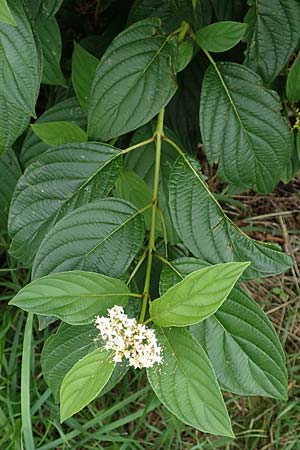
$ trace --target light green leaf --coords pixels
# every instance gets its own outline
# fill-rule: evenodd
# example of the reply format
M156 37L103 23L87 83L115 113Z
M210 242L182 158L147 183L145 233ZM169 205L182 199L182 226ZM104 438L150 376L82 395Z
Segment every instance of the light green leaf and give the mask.
M43 70L42 83L50 85L55 85L66 86L65 80L60 66L60 62L62 50L62 45L60 29L56 20L54 17L46 18L38 15L37 26L37 30L39 38L41 42L43 54Z
M71 122L64 121L50 122L38 123L31 125L31 127L35 134L46 144L51 147L56 147L65 144L75 142L87 142L87 133L75 124Z
M216 312L225 300L235 284L243 272L249 265L249 263L225 263L203 268L192 273L183 280L171 288L159 298L150 303L150 318L158 325L163 327L176 326L188 326L202 321Z
M145 232L144 222L140 212L132 205L124 200L113 198L106 198L83 206L70 213L57 223L46 236L39 249L33 265L33 278L38 278L53 272L59 272L77 269L81 270L96 271L113 277L117 277L124 273L143 244Z
M248 0L249 9L245 17L245 21L248 25L247 33L245 37L247 42L247 49L245 53L245 64L250 68L260 74L264 80L269 83L276 77L287 62L291 53L295 48L299 39L299 29L300 13L299 2L296 0L274 0L270 2L269 0Z
M209 190L206 184L187 159L179 157L173 168L170 180L170 204L173 221L182 241L194 256L213 264L232 261L250 261L251 265L244 273L243 278L250 279L278 274L288 269L292 264L291 257L281 252L278 246L262 243L250 238L239 229L224 213L222 209Z
M71 211L85 204L105 196L109 193L118 177L120 169L118 157L121 153L120 150L106 144L88 142L79 144L68 144L46 152L42 157L27 168L24 174L20 179L15 190L9 214L9 229L12 239L10 252L15 256L30 264L43 239L58 221Z
M185 68L190 62L193 56L193 46L191 42L189 41L184 41L179 45L178 50L178 63L177 72L179 72L185 69Z
M68 373L63 380L60 391L60 412L61 422L63 422L89 404L101 391L107 383L114 369L115 364L108 352L100 348L90 353L76 363Z
M163 363L147 370L148 379L154 391L164 406L185 423L201 431L214 434L234 437L231 427L230 420L212 367L205 352L193 336L184 329L169 328L171 329L157 329L156 333L159 343L163 349Z
M163 141L162 141L160 174L159 193L159 207L161 208L166 226L168 241L171 243L176 243L180 241L172 223L169 207L169 203L168 182L172 166L177 156L176 154L170 145ZM128 153L125 158L125 167L137 173L146 183L150 189L152 189L154 177L155 155L155 143L141 147L138 151ZM151 123L136 131L131 142L131 146L135 144L151 137L154 132L154 128ZM170 130L168 130L168 134L173 136Z
M78 44L75 41L74 45L74 49L72 57L72 84L79 102L83 108L87 110L89 105L91 86L96 73L96 69L99 63L99 60Z
M300 53L299 53L294 62L289 72L287 79L286 89L286 93L288 100L292 103L296 101L300 100Z
M243 395L260 395L282 399L286 397L287 387L287 382L284 353L277 335L268 317L254 301L242 290L234 288L230 293L226 301L215 314L203 322L192 326L190 330L204 347L215 370L219 383L224 390ZM186 257L172 261L170 265L165 265L162 271L160 281L160 291L162 295L171 287L182 280L187 275L203 267L203 261L193 258Z
M175 74L176 60L176 45L174 39L170 40L162 34L158 19L140 21L131 26L117 36L107 50L99 63L91 91L91 98L88 116L88 134L93 138L104 141L128 132L137 128L148 122L167 104L177 89Z
M99 336L99 331L92 325L76 326L72 326L65 323L62 323L55 334L49 336L44 345L41 356L41 363L43 375L46 382L50 388L56 402L59 400L59 390L64 377L77 361L81 359L96 348L95 345L95 339Z
M283 166L286 165L292 150L291 134L286 121L282 117L280 112L281 106L280 99L276 93L265 88L260 77L249 69L239 64L228 62L209 66L203 81L200 105L200 125L205 149L210 165L219 160L218 175L227 182L244 187L244 189L253 188L259 192L266 193L271 192L279 181Z
M91 272L79 271L71 271L53 274L34 280L29 284L20 290L9 303L29 312L47 316L54 316L71 325L82 325L93 322L97 315L107 315L107 310L115 305L126 306L130 292L127 286L122 280L111 278L101 274Z
M0 155L0 230L6 230L8 213L11 200L16 184L21 175L21 171L16 155L12 149L8 149L4 154Z
M200 29L196 34L196 40L198 44L202 49L213 52L223 52L230 49L236 45L242 38L247 28L247 24L231 21L226 21L222 22L219 22L208 25Z
M81 128L86 130L86 117L84 112L75 98L70 98L60 102L50 108L43 114L39 117L35 123L35 125L43 123L56 122L61 121L72 122ZM31 128L29 128L21 149L20 160L22 165L26 167L41 156L45 151L49 149L49 145L46 144L38 138Z
M7 3L17 24L15 27L1 22L0 33L0 59L1 63L0 82L0 153L9 148L25 129L29 122L31 115L35 116L35 103L38 95L40 83L40 56L36 46L35 39L21 0L12 0Z
M13 26L17 26L16 22L7 4L7 1L5 0L0 0L0 22L2 22Z

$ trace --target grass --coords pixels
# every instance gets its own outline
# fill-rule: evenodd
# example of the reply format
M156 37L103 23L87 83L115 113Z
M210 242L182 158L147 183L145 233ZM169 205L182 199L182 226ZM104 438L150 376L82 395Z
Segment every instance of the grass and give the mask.
M280 187L275 194L265 197L256 195L235 196L234 201L226 204L227 213L257 239L280 243L294 257L295 265L291 273L248 283L247 288L272 320L286 351L289 377L289 398L287 402L279 402L258 397L244 398L229 394L224 394L237 438L235 440L205 435L184 425L164 409L146 384L144 372L129 372L125 379L107 395L99 398L81 412L62 425L59 422L59 409L43 379L39 361L43 343L49 333L47 329L39 332L36 318L34 322L33 349L30 366L31 378L31 411L36 450L86 450L91 449L130 450L139 449L172 450L220 449L227 450L300 450L300 326L299 303L300 298L299 277L300 238L299 183L298 179L291 185ZM0 450L20 450L24 448L21 438L20 382L22 345L26 318L26 314L13 307L7 307L7 302L28 280L28 271L19 267L7 256L5 239L0 247Z

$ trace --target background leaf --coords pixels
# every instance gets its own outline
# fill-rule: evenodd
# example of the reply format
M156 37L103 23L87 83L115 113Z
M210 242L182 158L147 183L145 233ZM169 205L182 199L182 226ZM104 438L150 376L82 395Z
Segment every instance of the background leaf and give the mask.
M21 172L17 157L12 149L8 149L4 154L0 155L0 230L5 230L6 232L8 213L10 204L13 193L18 180L21 175Z
M75 98L69 98L69 99L62 101L45 111L37 120L35 124L63 121L71 122L77 125L82 129L86 129L86 115ZM50 146L41 141L36 135L30 127L24 141L21 149L20 160L23 166L26 167L41 156Z
M116 305L126 306L130 291L124 282L120 280L91 272L77 271L70 271L46 276L33 281L18 292L10 303L26 311L37 314L56 317L67 323L74 325L82 325L93 322L97 315L104 316L107 314L107 310Z
M31 263L39 246L46 235L53 227L53 225L69 212L81 206L107 195L112 188L119 174L120 167L116 159L120 154L120 150L106 144L87 142L89 143L66 144L62 147L51 150L46 153L37 161L28 167L18 184L15 190L9 217L9 228L12 238L11 253L27 262Z
M204 432L233 437L229 418L214 372L205 352L200 345L190 333L184 329L168 328L170 329L157 329L156 333L159 343L163 349L163 363L147 370L148 379L154 391L164 406L185 423Z
M104 387L112 374L115 365L111 358L110 353L101 348L93 351L77 362L67 374L63 380L60 391L60 408L61 422L63 422L90 403L101 391Z
M169 101L177 89L174 68L176 60L176 46L174 40L170 40L162 34L158 19L142 21L131 26L117 36L107 50L98 65L94 81L92 86L90 106L88 114L88 133L93 139L106 141L111 138L124 134L141 126L153 118Z
M43 54L43 70L42 83L52 85L57 85L66 86L65 79L60 66L60 62L62 50L62 45L60 29L56 20L54 17L48 18L39 16L37 22L37 30L39 38L41 42Z
M221 386L224 390L236 393L240 395L260 395L282 399L286 398L287 386L287 380L284 353L280 342L271 322L259 306L241 289L233 288L226 301L215 314L203 322L192 326L190 330L207 352ZM203 267L205 263L198 259L186 257L171 261L171 265L164 265L160 280L160 291L162 295L171 287L182 280L187 275Z
M31 127L36 135L46 144L52 147L56 147L67 143L78 142L87 142L87 134L79 127L75 124L71 122L61 121L56 122L48 122L38 123L31 125Z
M280 251L278 247L270 244L263 244L248 237L225 215L222 209L208 189L205 183L193 167L180 156L174 165L171 176L169 188L170 192L170 204L173 221L182 241L194 256L213 264L232 261L251 261L251 265L245 272L242 278L249 279L273 275L287 270L292 264L291 258Z
M280 114L281 107L279 97L273 92L264 87L259 76L247 68L235 63L225 62L227 63L218 63L216 67L210 66L207 71L203 81L200 106L200 126L205 150L210 164L219 159L219 166L218 173L220 177L230 183L244 187L244 189L251 188L263 193L271 192L279 181L282 173L282 168L286 165L292 150L291 134L285 121Z
M211 315L214 314L226 299L231 290L249 263L228 263L215 265L197 270L171 288L159 298L151 302L150 307L150 318L158 325L163 327L174 326L185 326L201 322Z
M300 53L299 53L294 62L288 74L286 88L286 94L288 99L291 103L300 100Z
M123 200L114 198L107 198L83 206L70 213L54 226L43 241L36 256L33 267L33 278L37 278L50 273L77 269L100 272L116 278L125 272L143 243L145 231L144 221L139 211L129 203Z
M0 75L0 104L2 105L0 109L0 153L7 149L25 129L29 122L30 116L35 116L35 104L39 90L40 82L40 63L38 50L37 50L33 33L22 4L21 0L14 0L7 3L17 23L16 27L7 24L1 23L0 32L0 59L2 62L2 69Z
M290 55L295 48L299 39L299 32L300 10L298 0L290 0L287 2L284 0L274 0L271 2L268 0L248 0L249 9L244 21L248 24L247 32L245 37L247 42L247 49L245 53L245 64L251 69L260 74L264 81L269 83L276 77L287 62Z
M223 52L235 46L242 38L246 30L247 26L245 23L241 23L232 21L225 21L223 22L219 22L208 25L200 29L196 34L196 40L199 46L203 49L213 52Z
M74 49L72 57L72 84L79 102L84 109L87 110L89 105L91 88L94 77L95 77L96 69L100 61L94 56L74 41Z

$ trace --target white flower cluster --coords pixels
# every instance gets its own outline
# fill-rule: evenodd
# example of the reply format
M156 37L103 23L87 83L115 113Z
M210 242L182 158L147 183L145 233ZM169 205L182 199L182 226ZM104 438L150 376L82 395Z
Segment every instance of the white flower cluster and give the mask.
M115 362L121 362L124 356L128 360L129 364L135 368L150 368L156 363L160 364L162 362L161 347L158 345L154 330L149 328L142 324L140 324L134 319L129 318L124 312L123 308L117 305L108 310L108 317L104 317L96 316L95 327L99 330L102 338L105 343L105 350L112 350L112 355Z

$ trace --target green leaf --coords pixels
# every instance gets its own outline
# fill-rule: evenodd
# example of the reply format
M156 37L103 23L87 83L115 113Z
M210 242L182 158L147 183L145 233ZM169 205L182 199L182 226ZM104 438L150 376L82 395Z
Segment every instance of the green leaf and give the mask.
M205 352L193 336L184 329L169 328L165 330L157 329L156 333L159 343L163 349L163 364L147 370L148 379L154 391L164 406L185 423L204 432L233 437L230 421L214 372Z
M144 222L140 212L132 205L124 200L113 198L107 198L83 206L70 213L57 223L46 236L39 249L33 265L33 278L38 278L53 272L59 272L77 269L101 272L113 277L117 277L124 273L143 244L145 229Z
M249 265L249 263L225 263L203 268L192 273L183 280L171 288L159 298L150 303L150 318L158 325L163 327L176 326L185 326L194 324L202 321L216 312L225 300L235 284L243 272Z
M170 179L169 189L170 193L170 204L173 221L181 240L194 256L213 264L232 261L250 261L251 265L244 273L243 278L248 279L274 275L287 270L292 264L291 257L281 252L278 246L263 244L250 238L239 229L224 213L222 209L209 190L206 184L187 159L179 157L174 166Z
M139 127L148 122L167 104L177 89L175 74L176 60L176 45L174 39L170 40L162 34L158 19L140 21L131 26L117 36L107 50L98 65L94 81L92 86L90 106L88 114L88 135L98 140L106 140L126 133Z
M260 395L282 399L286 397L287 382L284 353L277 335L269 319L261 309L246 293L239 289L233 288L226 301L215 314L203 322L195 325L190 328L193 334L204 347L213 366L220 384L224 390L243 395ZM187 275L203 267L203 261L193 258L186 257L172 261L170 265L165 265L161 273L160 286L160 291L162 295L171 287L182 280Z
M230 49L236 45L242 38L247 28L247 24L231 21L225 21L208 25L200 29L196 34L196 40L198 44L202 49L213 52L223 52Z
M56 147L65 144L75 142L87 142L87 135L85 131L84 131L74 123L65 121L50 122L38 123L31 125L31 127L36 135L46 144L52 147Z
M85 114L75 98L70 98L60 102L50 108L43 114L39 117L35 123L35 125L42 123L56 122L61 121L72 122L81 128L86 129L86 118ZM21 148L20 160L22 165L26 167L41 156L45 151L49 149L49 146L39 139L30 127Z
M72 325L82 325L93 322L97 315L103 316L107 314L107 310L116 305L126 306L130 292L127 286L123 281L100 274L91 272L79 271L71 271L53 274L34 280L29 284L19 291L10 303L26 311L41 315L57 317L63 321Z
M11 253L18 258L31 263L42 241L46 235L61 218L74 209L105 196L109 193L118 177L120 169L117 158L122 154L120 150L106 144L87 142L89 143L69 144L46 152L42 157L27 168L24 174L20 179L14 193L9 216L9 230L12 238Z
M41 363L43 375L46 382L50 388L56 403L59 399L59 390L64 377L77 361L81 359L95 349L95 340L99 334L98 330L92 325L76 326L72 326L65 323L62 323L55 334L49 336L44 345L41 356Z
M0 155L0 230L6 230L7 224L8 213L11 200L17 182L21 175L21 171L16 155L12 149L8 149L4 154Z
M134 171L123 168L116 183L116 192L118 197L128 201L132 203L138 209L142 209L148 205L152 203L152 193L150 188L141 177L134 172ZM149 209L143 213L147 229L150 229L151 217L151 210ZM159 226L159 220L157 220L157 228L159 228L160 236L162 232Z
M0 0L0 22L2 22L13 26L17 26L16 22L7 4L7 1L5 0Z
M0 110L0 153L9 148L25 129L29 122L31 115L35 116L35 103L38 95L40 82L40 56L36 46L33 33L21 0L15 0L7 2L17 24L16 28L2 22L0 29L0 59L2 69L0 75L0 102L2 106Z
M298 0L274 0L271 2L268 0L248 0L249 9L245 17L245 21L248 25L247 33L245 37L247 42L247 49L245 53L245 64L251 69L259 73L265 82L270 82L276 77L287 62L291 53L295 48L299 39L299 32L300 10Z
M75 41L74 45L74 49L72 57L72 84L79 102L83 108L87 110L89 105L91 88L94 77L95 77L96 69L99 63L99 60L78 44Z
M280 100L276 93L265 88L259 76L247 68L235 63L227 62L209 66L204 78L200 104L200 126L205 150L210 164L219 159L218 175L227 182L245 187L243 189L253 188L259 192L267 193L272 191L280 179L282 168L287 162L291 154L292 147L291 136L287 123L280 114Z
M63 422L89 404L101 391L107 383L114 369L115 364L108 352L100 348L90 353L77 362L67 374L63 380L60 391L60 414L61 422Z
M300 141L298 144L299 138L298 139L299 132L296 132L296 137L294 134L294 143L293 147L292 154L286 166L282 169L281 180L286 184L288 183L294 178L300 167L300 150L299 152L300 145L299 147ZM297 149L298 146L298 151Z
M178 63L177 72L179 72L185 69L185 68L190 62L193 56L193 46L191 42L189 41L184 41L179 45L178 50Z
M47 16L47 17L51 17L55 15L61 6L63 2L63 0L43 0L42 10L43 14Z
M38 16L37 25L37 30L39 38L41 42L43 54L43 70L42 83L50 85L55 85L66 86L64 76L61 70L60 63L62 48L62 44L60 30L57 22L54 17L48 18Z
M247 294L240 290L234 289L229 297L216 314L203 323L192 327L193 334L197 334L201 325L207 354L215 370L219 382L224 390L243 395L258 395L287 400L287 374L284 355L279 339L269 319L259 307Z
M298 130L297 133L296 138L296 142L297 152L299 160L300 160L300 130Z
M180 241L172 223L169 207L169 203L168 182L172 166L177 157L176 153L168 143L162 141L160 174L159 193L159 207L161 208L166 226L168 241L171 243L176 243ZM151 190L153 186L155 159L155 142L142 147L138 151L128 153L125 158L125 167L137 173L146 183ZM131 144L132 145L149 138L153 136L154 130L153 124L148 124L135 132ZM173 135L170 131L169 135Z
M300 53L299 53L294 62L289 72L287 79L286 89L286 93L288 100L292 103L296 101L300 100Z

